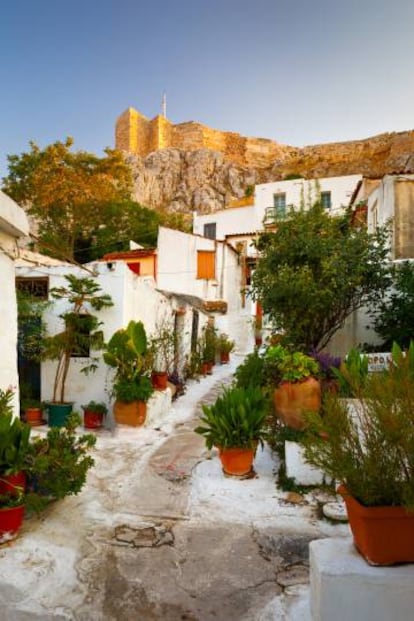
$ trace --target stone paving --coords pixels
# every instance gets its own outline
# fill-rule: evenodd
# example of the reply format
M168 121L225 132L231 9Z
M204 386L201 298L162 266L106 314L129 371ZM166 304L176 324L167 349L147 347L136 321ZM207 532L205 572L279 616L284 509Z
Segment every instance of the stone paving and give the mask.
M95 466L82 493L51 506L43 517L27 520L21 536L10 546L0 548L0 621L57 620L100 621L270 621L274 620L309 621L309 611L305 599L308 581L308 543L319 536L316 521L298 533L290 516L291 527L281 528L276 519L256 523L208 519L208 506L204 518L191 514L191 485L197 463L201 467L209 457L202 439L192 432L202 403L212 402L230 380L237 361L227 368L218 368L213 377L194 387L176 402L174 429L161 426L157 429L119 429L113 433L104 432L98 437ZM195 409L190 391L195 389L201 396Z

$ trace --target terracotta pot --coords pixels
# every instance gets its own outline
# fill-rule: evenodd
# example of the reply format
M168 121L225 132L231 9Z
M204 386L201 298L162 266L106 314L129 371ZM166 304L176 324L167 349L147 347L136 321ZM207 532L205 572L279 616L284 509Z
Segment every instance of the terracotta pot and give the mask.
M386 506L374 507L366 507L362 505L348 493L342 484L337 490L343 497L346 505L350 527L353 535L355 545L358 551L370 565L394 565L392 564L414 562L414 514L401 507Z
M255 344L257 347L261 346L263 342L263 338L260 336L255 336Z
M309 377L303 381L294 383L286 382L282 383L274 392L273 398L275 411L278 417L288 426L297 430L301 430L305 427L304 412L319 412L321 404L321 388L320 383L316 378Z
M26 408L25 411L25 422L32 426L38 426L43 424L43 422L42 417L43 413L41 408L32 407L34 408Z
M4 508L0 508L0 545L16 538L23 522L24 514L24 505L20 505L16 507Z
M141 426L145 423L147 408L147 403L142 401L125 402L119 401L115 401L113 409L114 416L117 423L136 427L137 426Z
M168 376L167 372L159 372L153 371L151 377L153 387L157 390L166 390L168 382Z
M230 359L230 353L228 352L220 352L220 362L221 364L225 364L229 363Z
M8 493L12 495L17 495L26 489L26 474L22 471L12 474L7 475L0 473L0 494L4 494Z
M202 375L207 375L207 374L211 375L213 371L213 363L211 362L203 362L201 365L201 371Z
M97 413L92 410L86 409L84 411L84 427L88 429L97 429L102 427L103 423L103 417L104 417L103 413Z
M223 470L226 474L237 476L241 476L249 473L252 469L252 467L255 451L254 449L232 448L223 449L219 448L219 456L222 464Z

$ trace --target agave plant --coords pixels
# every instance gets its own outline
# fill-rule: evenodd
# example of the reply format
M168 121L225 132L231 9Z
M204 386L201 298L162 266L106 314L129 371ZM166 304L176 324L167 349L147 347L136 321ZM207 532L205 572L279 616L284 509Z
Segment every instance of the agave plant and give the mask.
M223 393L213 405L202 405L203 414L200 425L194 431L205 438L207 448L211 449L214 445L222 449L231 448L254 448L258 442L262 443L266 435L265 430L265 422L269 409L269 405L260 388L254 387L236 388L224 389Z

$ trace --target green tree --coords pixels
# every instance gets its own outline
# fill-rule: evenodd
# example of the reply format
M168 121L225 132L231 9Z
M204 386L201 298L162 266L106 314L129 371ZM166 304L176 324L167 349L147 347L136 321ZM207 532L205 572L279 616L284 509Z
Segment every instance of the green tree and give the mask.
M34 142L30 142L30 150L21 155L8 155L9 173L3 180L3 190L25 208L38 224L39 238L50 254L56 254L73 259L78 240L89 239L99 223L106 221L105 205L114 201L121 201L130 198L132 186L131 172L121 153L115 150L106 149L104 158L84 151L70 151L74 141L68 137L64 142L57 141L41 150Z
M377 333L384 341L383 346L385 350L390 350L393 343L397 342L401 347L406 348L410 345L410 341L414 341L414 264L409 261L405 261L400 264L394 265L392 269L392 290L385 298L378 300L377 304L372 310L371 315L374 320L374 328Z
M387 227L378 229L375 234L370 234L363 228L351 227L349 212L340 216L330 216L318 202L308 210L290 211L286 218L278 220L276 232L263 234L258 243L260 256L252 281L252 297L259 301L277 329L284 331L286 340L302 351L319 350L325 347L333 335L343 324L346 318L354 311L379 298L389 285L389 268L387 262Z

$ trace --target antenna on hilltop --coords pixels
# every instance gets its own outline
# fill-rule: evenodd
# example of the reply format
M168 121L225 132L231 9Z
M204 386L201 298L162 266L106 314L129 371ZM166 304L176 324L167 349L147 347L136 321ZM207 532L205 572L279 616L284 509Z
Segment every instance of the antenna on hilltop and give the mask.
M164 90L162 98L162 116L165 118L167 118L167 104L166 97L166 93Z

